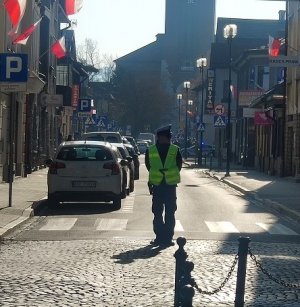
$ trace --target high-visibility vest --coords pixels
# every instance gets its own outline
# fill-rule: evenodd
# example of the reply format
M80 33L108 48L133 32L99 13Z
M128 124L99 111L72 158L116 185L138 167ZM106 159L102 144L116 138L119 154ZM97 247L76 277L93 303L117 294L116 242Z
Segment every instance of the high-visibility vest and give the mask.
M164 177L167 184L170 185L175 185L180 182L180 173L176 162L176 158L178 150L178 148L176 145L170 144L166 159L164 165L163 164L159 155L156 144L149 147L149 161L150 165L149 176L149 182L154 185L159 185L162 181Z

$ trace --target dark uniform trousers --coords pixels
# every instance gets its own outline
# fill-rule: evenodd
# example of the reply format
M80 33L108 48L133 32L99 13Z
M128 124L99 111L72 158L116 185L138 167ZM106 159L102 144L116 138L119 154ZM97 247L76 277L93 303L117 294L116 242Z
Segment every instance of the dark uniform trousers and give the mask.
M175 224L176 222L175 217L175 213L177 209L176 200L177 199L176 194L176 189L177 185L172 185L162 184L158 186L153 186L152 211L154 215L153 224L153 229L155 234L158 241L168 242L172 240L174 233Z

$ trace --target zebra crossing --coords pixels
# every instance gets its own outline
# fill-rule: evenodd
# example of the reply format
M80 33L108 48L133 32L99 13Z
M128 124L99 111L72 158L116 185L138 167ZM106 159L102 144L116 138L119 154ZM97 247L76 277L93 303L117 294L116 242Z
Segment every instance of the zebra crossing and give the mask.
M69 231L82 229L82 226L76 226L80 224L80 217L48 217L38 230L42 232L49 231ZM98 232L105 231L124 231L128 230L128 226L129 220L125 218L96 218L95 222L86 224L85 228ZM261 233L273 235L277 235L298 236L299 234L287 227L277 222L273 223L266 223L256 222L252 228L255 234ZM206 227L207 232L225 234L250 232L244 230L243 227L238 227L229 221L202 221ZM180 220L176 220L175 231L181 233L190 232L189 225L183 226ZM145 227L149 228L140 230L152 231L152 224L150 223ZM202 225L198 224L200 229Z

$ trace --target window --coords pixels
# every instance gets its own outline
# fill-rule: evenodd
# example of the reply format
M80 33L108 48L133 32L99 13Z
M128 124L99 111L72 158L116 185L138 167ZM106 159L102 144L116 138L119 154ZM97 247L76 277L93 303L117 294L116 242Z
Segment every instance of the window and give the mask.
M63 66L59 65L61 66L57 66L56 73L56 81L57 79L56 85L64 86L68 86L69 85L68 80L68 66Z
M57 156L57 159L61 160L70 161L103 161L112 160L113 158L111 152L107 149L103 147L104 148L101 148L93 146L88 146L84 145L86 146L67 147L63 147L60 151Z

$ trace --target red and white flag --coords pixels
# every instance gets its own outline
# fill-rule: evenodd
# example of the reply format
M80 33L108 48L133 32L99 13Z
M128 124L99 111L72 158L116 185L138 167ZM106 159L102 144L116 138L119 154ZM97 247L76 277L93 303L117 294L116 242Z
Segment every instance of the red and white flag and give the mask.
M71 15L75 14L79 12L83 5L83 0L65 0L65 3L66 15Z
M21 21L24 14L26 8L26 4L27 0L7 0L4 2L4 6L9 16L11 22L13 26L13 28L9 31L9 35L14 35L16 34Z
M280 39L277 39L271 36L269 36L269 56L273 57L277 57L279 55L281 43Z
M15 38L12 43L15 44L19 44L26 45L27 42L30 36L35 30L41 21L42 19L41 17L40 19L29 27L22 33Z
M63 58L66 54L66 52L65 37L63 36L51 46L51 50L54 55L55 55L57 59Z

